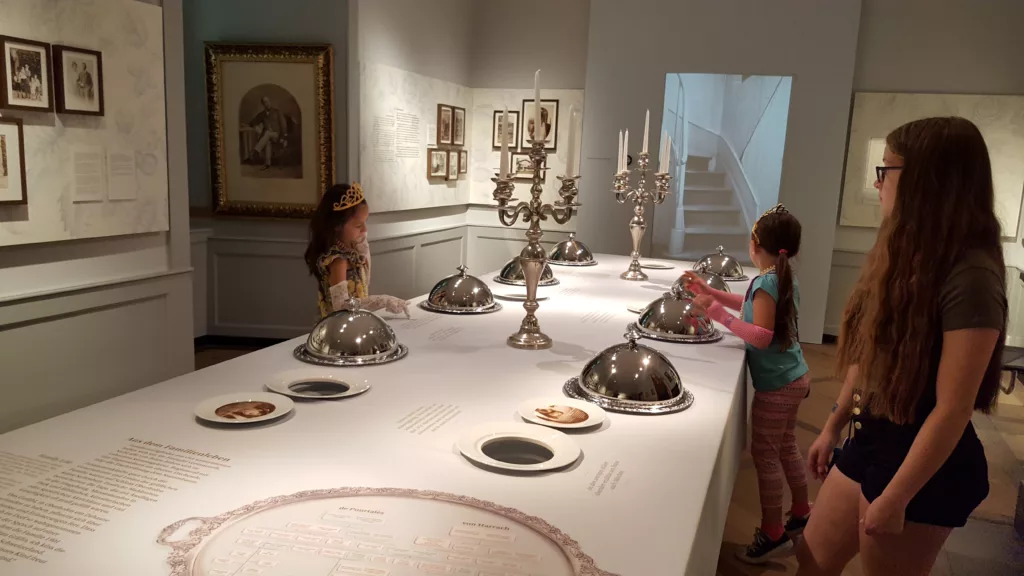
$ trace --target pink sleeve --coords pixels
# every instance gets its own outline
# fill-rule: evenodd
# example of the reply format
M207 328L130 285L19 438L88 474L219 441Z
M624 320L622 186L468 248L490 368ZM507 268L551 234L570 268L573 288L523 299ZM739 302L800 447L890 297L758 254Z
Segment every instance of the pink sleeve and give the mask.
M746 322L726 311L720 303L716 301L708 310L708 315L713 319L723 324L726 328L749 344L761 350L767 349L772 343L775 331L766 329L751 323Z
M716 301L726 307L736 310L741 310L744 298L744 295L730 293L712 289L710 291L712 296L714 297Z

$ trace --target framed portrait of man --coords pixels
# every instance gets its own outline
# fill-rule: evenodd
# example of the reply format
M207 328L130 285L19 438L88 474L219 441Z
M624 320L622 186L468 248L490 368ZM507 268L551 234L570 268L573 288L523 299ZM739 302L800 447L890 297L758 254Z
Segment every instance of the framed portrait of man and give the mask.
M453 127L452 144L456 146L461 146L465 145L466 117L466 112L465 108L453 107Z
M0 107L8 109L39 112L53 111L54 107L51 73L51 48L49 44L32 40L7 36L0 36L0 47L3 57L0 67L0 79L3 83L0 87Z
M445 104L438 104L437 111L437 145L451 145L453 142L453 107Z
M28 203L27 192L23 129L22 120L15 118L0 118L0 206L9 205L23 205Z
M104 102L102 64L102 53L95 50L59 45L52 45L55 94L55 108L58 113L63 113L100 116L104 116Z
M507 124L504 128L501 124L501 119L504 113L504 110L495 110L493 114L492 127L492 147L500 149L503 133L507 131L509 135L508 144L510 150L517 150L519 143L519 123L520 119L519 115L519 111L508 111Z
M542 131L537 133L543 135L544 148L548 150L555 150L557 147L559 100L540 100ZM523 148L529 148L535 133L535 118L534 109L535 105L533 100L524 100L522 109L521 122L521 133L520 142Z
M208 43L206 47L207 94L211 153L211 176L215 214L284 217L308 217L316 208L322 195L334 181L333 110L333 50L329 44L289 45L245 45Z

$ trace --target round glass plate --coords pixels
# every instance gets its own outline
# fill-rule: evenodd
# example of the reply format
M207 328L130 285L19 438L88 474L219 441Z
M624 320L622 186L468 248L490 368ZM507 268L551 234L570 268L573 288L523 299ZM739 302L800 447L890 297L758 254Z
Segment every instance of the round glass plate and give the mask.
M527 299L525 294L499 293L495 293L494 296L496 298L510 301L523 302ZM546 296L537 295L536 300L539 302L547 300L549 298Z
M356 382L349 382L338 375L329 372L319 373L315 370L306 370L290 371L277 375L272 383L268 384L267 388L273 392L291 397L312 400L330 400L350 397L362 394L369 390L371 386L368 381Z
M669 270L675 268L675 266L663 262L653 261L640 261L640 268L644 269L659 270Z
M683 411L691 406L694 400L693 394L684 387L681 395L670 400L655 402L646 402L593 395L583 390L578 377L572 377L564 384L563 391L568 397L593 403L608 411L631 414L648 415L654 415L665 414Z
M439 307L429 303L426 299L418 304L421 309L432 312L444 314L463 315L473 315L486 314L499 311L503 308L499 302L493 302L488 306L476 308L464 308L460 309Z
M579 458L581 451L578 445L568 436L556 430L523 423L492 423L474 427L459 438L456 446L466 458L485 466L504 470L541 472L563 468L572 464Z
M335 359L327 360L313 355L308 352L304 344L298 346L294 351L293 355L297 359L303 362L316 365L332 367L362 366L383 364L399 360L405 357L408 353L408 348L404 344L400 344L391 352L379 356L369 357L339 357Z
M570 267L582 267L595 266L599 263L595 260L581 262L561 261L547 260L548 264L552 265Z
M495 275L493 281L500 284L520 286L524 286L526 285L525 281L511 281ZM538 286L551 286L558 285L560 282L558 278L553 277L548 280L543 280L539 281Z
M293 409L295 403L289 398L279 394L262 392L258 393L241 392L209 398L197 405L194 412L197 417L206 421L223 424L249 424L276 419L284 416Z
M709 334L695 336L693 335L675 335L658 332L647 329L637 323L630 324L646 338L663 342L672 343L701 344L705 344L717 342L724 338L724 334L716 328Z
M555 428L574 429L594 427L603 423L607 416L603 409L591 402L564 398L537 398L523 402L518 409L519 415L525 420L532 423Z

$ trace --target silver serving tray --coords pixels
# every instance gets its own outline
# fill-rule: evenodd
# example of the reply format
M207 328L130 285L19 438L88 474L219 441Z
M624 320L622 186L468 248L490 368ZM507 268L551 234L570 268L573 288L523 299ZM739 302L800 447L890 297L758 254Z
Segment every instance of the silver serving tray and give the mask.
M710 334L698 335L694 336L690 335L675 335L658 332L647 329L637 323L633 323L629 326L634 328L648 339L671 343L701 344L718 342L724 338L724 334L715 327Z
M419 302L418 306L424 310L437 313L459 315L473 315L486 314L500 311L502 308L501 303L495 302L487 306L472 308L464 308L460 309L439 307L431 304L426 300Z
M548 260L547 263L551 265L563 266L570 267L580 267L595 266L599 263L595 260L585 262L560 261Z
M568 397L593 403L608 411L631 414L650 415L658 415L679 412L685 410L691 406L694 400L694 396L687 388L683 387L681 395L670 400L655 402L643 402L631 400L625 400L595 395L583 389L578 377L571 377L563 387L563 391Z
M526 286L525 280L520 282L507 280L499 276L495 276L493 281L499 284L521 286ZM561 282L555 277L547 281L540 280L537 286L552 286L557 285Z
M361 357L357 358L349 357L339 357L335 359L327 359L319 357L309 353L306 349L304 343L295 349L293 354L295 358L305 363L322 366L337 367L379 365L388 363L402 359L408 354L408 348L403 344L398 344L395 349L387 353L370 357Z
M528 515L516 509L470 497L435 491L393 488L350 487L307 491L260 500L214 517L195 517L182 519L164 528L157 537L156 543L172 548L167 561L171 568L171 576L203 576L201 558L208 549L214 550L221 539L244 527L262 525L257 517L266 518L268 514L282 513L286 507L307 504L321 499L325 506L337 505L339 499L353 498L351 505L358 505L360 497L380 498L385 497L428 500L473 509L497 516L525 528L550 541L564 557L575 576L619 576L597 567L594 559L582 551L578 542L543 519ZM196 525L180 539L171 539L188 525ZM399 574L422 573L410 567L406 570L397 568Z

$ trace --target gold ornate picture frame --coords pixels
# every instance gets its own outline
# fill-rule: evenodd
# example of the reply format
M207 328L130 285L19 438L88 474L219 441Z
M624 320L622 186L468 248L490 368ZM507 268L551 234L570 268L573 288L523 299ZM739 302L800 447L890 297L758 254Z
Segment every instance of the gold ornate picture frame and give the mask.
M211 178L214 213L220 215L304 218L312 214L320 199L335 178L334 126L333 48L327 44L278 45L207 43L205 47Z

